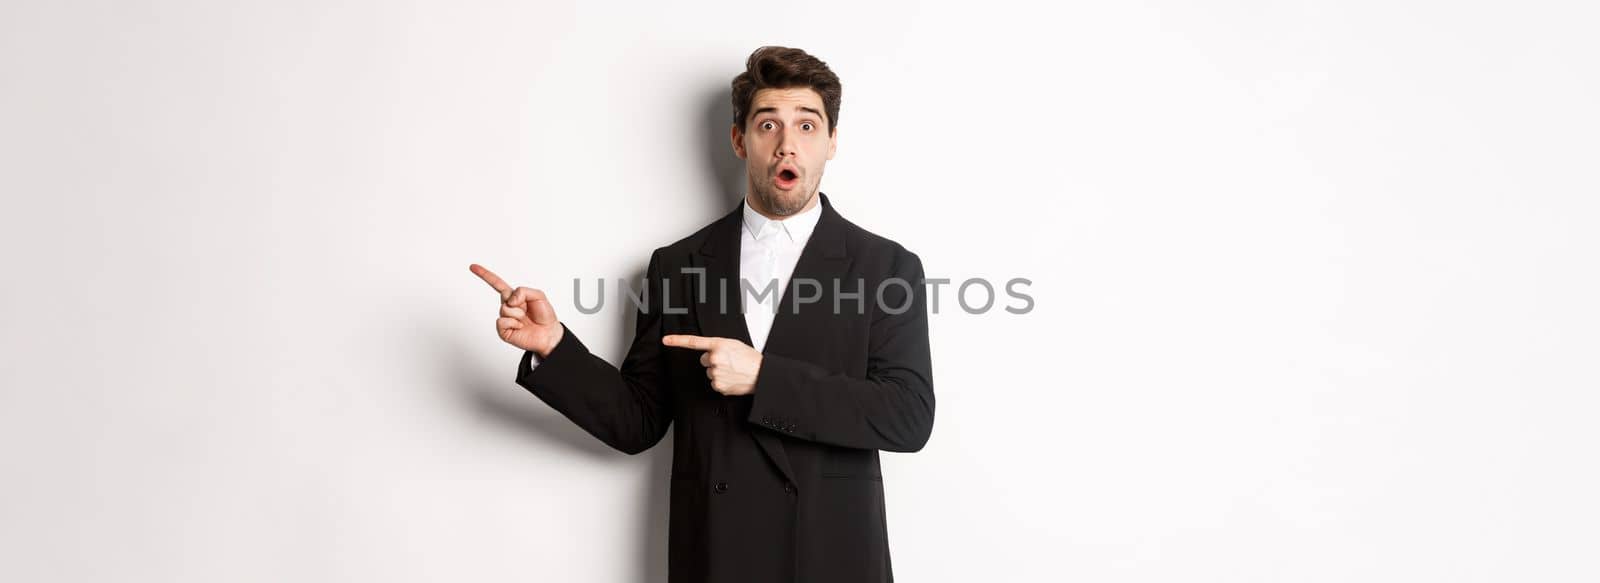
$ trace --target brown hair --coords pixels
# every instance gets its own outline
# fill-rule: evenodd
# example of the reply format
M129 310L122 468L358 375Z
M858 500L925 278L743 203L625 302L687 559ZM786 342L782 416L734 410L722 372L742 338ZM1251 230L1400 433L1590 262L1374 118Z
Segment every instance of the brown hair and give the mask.
M780 89L803 87L816 91L821 97L827 119L829 134L833 132L837 124L842 90L840 81L824 62L800 49L776 46L764 46L751 53L746 62L746 70L734 78L731 84L735 124L744 129L753 99L758 90L767 88Z

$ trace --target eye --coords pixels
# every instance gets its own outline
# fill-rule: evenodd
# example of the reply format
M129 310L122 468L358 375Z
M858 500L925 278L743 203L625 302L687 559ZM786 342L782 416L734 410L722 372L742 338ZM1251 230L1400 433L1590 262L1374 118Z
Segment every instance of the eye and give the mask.
M802 126L805 131L811 131L814 126L811 122L802 122Z
M768 130L773 129L774 125L772 121L765 121L760 124L760 128Z

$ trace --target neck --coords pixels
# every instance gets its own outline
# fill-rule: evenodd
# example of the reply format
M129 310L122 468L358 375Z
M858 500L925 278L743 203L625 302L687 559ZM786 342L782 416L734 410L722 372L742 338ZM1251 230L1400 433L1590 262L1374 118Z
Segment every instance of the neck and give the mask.
M765 208L763 204L755 197L747 192L744 198L745 204L762 216L771 220L782 220L794 215L781 216L774 213L769 209ZM803 208L792 214L800 214L809 211L819 205L821 197L819 193L814 193L811 198Z

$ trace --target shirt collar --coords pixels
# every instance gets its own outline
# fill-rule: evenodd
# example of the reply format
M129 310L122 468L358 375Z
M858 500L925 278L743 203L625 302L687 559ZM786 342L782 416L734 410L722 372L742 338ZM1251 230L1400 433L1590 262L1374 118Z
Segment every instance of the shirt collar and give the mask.
M742 201L744 229L754 238L760 239L766 230L777 229L778 235L786 235L789 241L803 245L809 238L820 218L823 203L819 200L812 208L781 220L769 219L752 209L747 201Z

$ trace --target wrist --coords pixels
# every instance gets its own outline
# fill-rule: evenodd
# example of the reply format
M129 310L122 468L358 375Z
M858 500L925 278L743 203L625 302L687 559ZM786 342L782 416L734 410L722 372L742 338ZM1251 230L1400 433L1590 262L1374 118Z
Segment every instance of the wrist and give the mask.
M542 346L536 347L533 351L541 360L547 358L564 337L565 332L565 328L558 323L556 330Z

